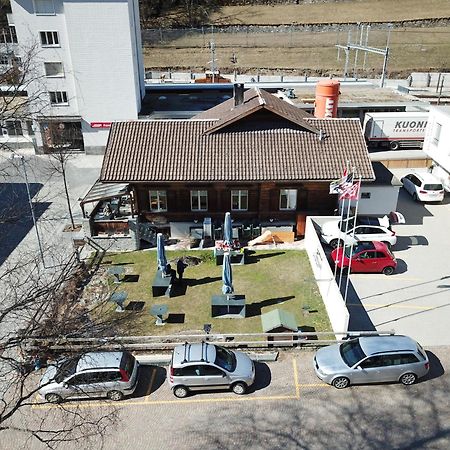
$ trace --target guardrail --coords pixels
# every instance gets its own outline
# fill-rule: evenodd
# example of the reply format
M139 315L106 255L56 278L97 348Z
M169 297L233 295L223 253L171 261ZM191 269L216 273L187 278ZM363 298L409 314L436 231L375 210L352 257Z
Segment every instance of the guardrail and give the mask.
M205 341L209 343L229 347L262 348L281 347L318 347L344 341L334 339L335 334L344 335L350 338L355 337L379 335L391 335L396 334L394 330L373 332L359 331L341 333L329 332L303 332L269 333L229 333L152 336L103 337L99 338L62 338L57 340L46 338L29 338L25 346L26 350L30 352L48 351L61 352L82 352L96 350L119 350L142 351L169 350L182 343L188 342L193 343ZM322 338L328 336L333 338L326 339Z

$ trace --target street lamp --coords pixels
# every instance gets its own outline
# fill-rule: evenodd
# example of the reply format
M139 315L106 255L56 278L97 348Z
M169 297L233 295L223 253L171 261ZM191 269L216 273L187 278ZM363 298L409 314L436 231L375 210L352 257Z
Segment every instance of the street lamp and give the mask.
M39 249L40 255L44 268L45 268L44 254L43 253L42 245L38 229L31 196L30 191L24 156L16 153L12 152L10 156L12 160L16 159L20 159L21 161L25 179L28 198L30 208L33 222L37 238Z

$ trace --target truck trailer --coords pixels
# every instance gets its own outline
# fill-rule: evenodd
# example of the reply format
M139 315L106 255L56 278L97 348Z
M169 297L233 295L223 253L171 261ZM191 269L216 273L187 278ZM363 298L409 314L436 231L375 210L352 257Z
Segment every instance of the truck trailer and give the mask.
M369 149L373 148L386 147L392 150L397 150L401 148L422 148L429 112L389 112L385 113L381 112L379 113L366 113L363 127L365 136Z

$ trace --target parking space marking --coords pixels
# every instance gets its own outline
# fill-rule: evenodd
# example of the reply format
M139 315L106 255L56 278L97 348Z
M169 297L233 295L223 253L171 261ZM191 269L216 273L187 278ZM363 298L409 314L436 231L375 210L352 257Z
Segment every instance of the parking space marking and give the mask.
M152 390L153 384L156 376L156 372L158 372L154 369L150 380L149 387L146 393L146 401L149 401Z
M153 400L151 395L157 372L155 369L152 373L148 388L145 395L142 400L133 400L116 403L97 401L77 402L79 403L71 402L64 403L64 408L90 408L118 406L118 407L137 406L182 404L209 403L213 404L218 402L227 403L239 402L297 400L300 398L300 392L301 388L331 387L324 383L299 383L299 373L296 358L292 358L292 365L295 390L295 395L278 395L235 397L201 398L176 399L168 400ZM60 405L50 404L40 404L31 405L33 409L40 409L45 410L57 408ZM39 400L36 396L36 402Z
M423 278L411 277L405 277L397 278L394 276L387 276L383 274L378 274L372 273L374 274L351 274L351 279L353 278L357 280L358 279L370 279L372 280L377 279L389 281L421 281L425 280Z
M300 392L298 380L298 373L296 360L294 357L292 360L293 365L294 379L296 394L296 398L299 398L300 396Z
M113 404L119 406L153 405L187 404L198 403L234 402L259 401L290 400L297 399L297 397L293 395L282 395L278 396L266 396L244 397L236 398L230 397L193 399L155 400L128 401ZM112 402L98 402L96 403L90 402L88 403L65 403L64 406L67 409L72 406L75 408L90 408L112 406ZM58 408L58 405L46 404L42 405L34 405L32 409L49 409Z
M302 384L298 384L298 387L304 388L311 387L331 387L331 385L324 383L300 383Z

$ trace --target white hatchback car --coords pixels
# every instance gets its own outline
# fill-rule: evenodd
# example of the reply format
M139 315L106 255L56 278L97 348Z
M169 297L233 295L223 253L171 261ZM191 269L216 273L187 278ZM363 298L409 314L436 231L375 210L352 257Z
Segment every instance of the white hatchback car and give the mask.
M397 237L394 231L391 230L389 217L385 216L381 218L365 216L357 216L355 225L354 218L345 219L341 221L339 218L325 222L321 227L321 240L333 248L335 248L343 243L350 245L359 242L364 242L379 241L385 243L389 248L397 243Z
M414 172L404 176L401 180L406 191L412 196L415 201L430 202L441 202L444 198L444 189L440 181L435 176L428 172Z

